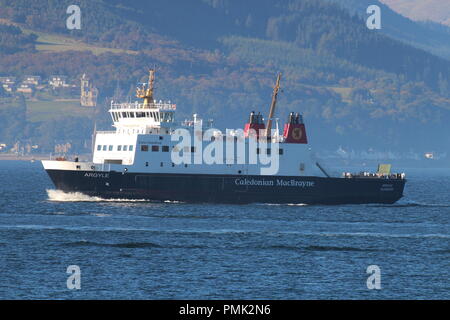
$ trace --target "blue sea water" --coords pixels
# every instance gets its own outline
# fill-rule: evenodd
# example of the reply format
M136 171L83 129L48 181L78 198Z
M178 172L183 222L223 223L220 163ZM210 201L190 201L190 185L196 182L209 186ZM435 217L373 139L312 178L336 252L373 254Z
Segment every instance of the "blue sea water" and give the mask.
M140 201L106 201L74 194L67 195L55 190L39 162L0 161L0 299L450 299L450 169L407 169L408 179L404 198L395 205L356 205L334 206L277 205L258 204L246 205L224 205L169 203L152 203ZM378 265L381 271L381 290L368 290L366 282L369 275L366 271L369 265ZM68 290L66 282L70 274L66 273L68 265L78 265L81 271L81 289Z

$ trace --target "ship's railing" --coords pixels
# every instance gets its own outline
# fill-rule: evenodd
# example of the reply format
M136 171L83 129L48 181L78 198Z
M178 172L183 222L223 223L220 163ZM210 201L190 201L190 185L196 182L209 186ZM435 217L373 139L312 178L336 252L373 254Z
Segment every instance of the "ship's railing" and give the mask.
M355 173L345 172L341 175L345 178L362 178L383 179L397 179L401 180L406 178L406 177L405 173L393 173L389 174L375 173L365 172Z
M116 131L96 131L97 134L116 134Z
M142 103L134 102L136 103L117 103L111 102L111 110L126 109L150 109L171 110L176 110L176 104L173 104L169 102L161 102L163 101L158 102L154 101L155 102L146 105Z

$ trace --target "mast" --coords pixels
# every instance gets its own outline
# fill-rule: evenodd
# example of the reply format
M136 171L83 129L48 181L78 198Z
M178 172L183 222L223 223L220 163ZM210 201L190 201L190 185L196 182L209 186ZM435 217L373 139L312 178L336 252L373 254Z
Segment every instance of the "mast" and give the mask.
M280 88L281 73L279 73L277 79L276 84L274 88L270 110L266 129L265 136L271 136L271 133L272 121L275 111L276 104L277 100L277 96Z
M136 91L136 96L139 98L145 99L143 105L147 107L151 104L153 103L153 93L154 87L155 73L155 69L149 69L149 76L147 85L147 89L145 89L145 84L143 84L141 88L138 87Z

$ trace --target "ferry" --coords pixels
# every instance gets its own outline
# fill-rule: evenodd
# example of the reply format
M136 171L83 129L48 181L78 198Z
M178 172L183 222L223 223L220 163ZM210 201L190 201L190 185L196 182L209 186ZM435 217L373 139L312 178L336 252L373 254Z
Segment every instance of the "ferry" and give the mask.
M211 121L204 121L196 114L193 119L180 122L175 121L176 104L168 102L154 100L155 70L149 70L148 82L137 88L136 94L139 101L125 103L112 101L109 110L115 130L95 132L92 161L69 160L62 158L51 160L42 160L42 164L56 188L65 192L77 192L106 199L142 199L150 201L172 201L206 203L224 203L317 204L328 205L376 203L393 204L402 197L406 181L404 173L377 172L373 173L365 172L354 174L345 172L338 176L332 176L312 155L302 114L291 112L281 134L273 125L277 99L280 88L280 73L274 87L267 122L261 113L251 112L249 119L243 128L224 132L213 128Z

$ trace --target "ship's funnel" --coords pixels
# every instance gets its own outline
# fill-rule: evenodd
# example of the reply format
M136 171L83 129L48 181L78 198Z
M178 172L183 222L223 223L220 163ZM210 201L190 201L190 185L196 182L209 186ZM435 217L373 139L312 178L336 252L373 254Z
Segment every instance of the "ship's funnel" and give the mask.
M256 115L254 111L252 111L249 118L249 122L245 124L244 131L245 138L246 137L256 135L256 137L258 137L264 133L265 127L264 120L262 114L258 113Z
M292 143L307 144L307 138L305 125L304 125L302 116L299 113L295 114L291 111L288 118L288 123L285 124L284 129L283 135L286 143Z

